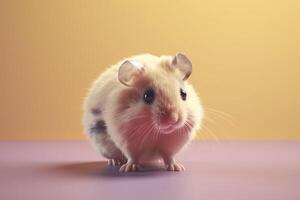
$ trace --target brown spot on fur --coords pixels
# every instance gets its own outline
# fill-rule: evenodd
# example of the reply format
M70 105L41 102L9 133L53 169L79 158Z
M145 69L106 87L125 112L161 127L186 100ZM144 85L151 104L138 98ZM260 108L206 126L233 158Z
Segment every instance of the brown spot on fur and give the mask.
M121 92L121 94L118 102L119 106L119 107L117 111L118 112L122 111L128 108L131 103L136 102L140 99L140 96L137 89L135 88L129 88Z
M106 131L106 127L107 129L105 122L103 120L99 120L101 121L97 121L94 125L91 126L90 131L91 134L99 134L106 133L104 134L108 133Z
M136 80L133 86L138 89L140 89L148 87L150 84L151 86L152 81L149 77L145 76L142 77Z

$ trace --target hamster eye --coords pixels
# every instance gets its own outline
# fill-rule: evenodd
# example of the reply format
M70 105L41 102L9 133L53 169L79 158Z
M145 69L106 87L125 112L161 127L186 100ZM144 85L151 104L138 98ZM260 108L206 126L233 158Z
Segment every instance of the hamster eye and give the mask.
M155 97L155 93L153 89L147 89L144 94L143 99L146 104L152 104L154 101Z
M185 101L187 97L187 93L182 89L180 89L180 93L182 100L184 100Z

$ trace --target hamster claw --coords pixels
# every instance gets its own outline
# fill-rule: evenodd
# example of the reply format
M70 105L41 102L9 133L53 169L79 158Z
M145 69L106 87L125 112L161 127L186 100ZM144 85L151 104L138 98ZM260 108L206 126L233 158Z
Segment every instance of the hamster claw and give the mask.
M183 165L179 163L171 163L166 165L166 169L169 171L185 171L185 169Z
M128 163L122 165L119 170L121 172L131 172L138 171L139 169L139 165L135 163L128 162Z

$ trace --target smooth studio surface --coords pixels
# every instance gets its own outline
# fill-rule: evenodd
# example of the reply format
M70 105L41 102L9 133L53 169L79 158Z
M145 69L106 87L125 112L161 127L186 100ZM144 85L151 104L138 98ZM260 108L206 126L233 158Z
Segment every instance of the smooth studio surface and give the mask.
M43 1L31 0L1 0L0 5L0 123L0 139L21 140L43 140L84 139L81 126L82 102L92 81L109 66L126 57L142 53L151 53L157 55L184 52L193 62L193 72L190 80L200 95L207 110L207 118L204 123L222 140L291 140L300 139L300 128L299 124L300 112L300 22L300 1L294 0L275 1L271 0L221 0L207 1L185 0L174 1L154 0L148 1L132 0L128 1L116 0L105 1L101 0L93 1L47 0ZM203 131L202 137L213 140L213 136ZM232 121L236 126L231 126Z
M270 199L275 200L295 200L300 198L300 142L195 142L178 158L188 170L180 173L176 172L157 171L120 174L116 167L108 167L105 161L93 151L87 142L0 142L0 199L6 200L17 199L31 200L36 199L70 199L74 200L85 199L103 199L107 200L114 199L136 199L151 200L165 199L210 200L215 199L230 200L259 199L266 200Z

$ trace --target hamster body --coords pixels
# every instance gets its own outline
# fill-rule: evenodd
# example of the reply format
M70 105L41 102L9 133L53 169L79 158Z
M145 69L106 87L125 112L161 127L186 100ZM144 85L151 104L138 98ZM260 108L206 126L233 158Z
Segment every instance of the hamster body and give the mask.
M83 122L85 131L96 149L105 157L109 159L109 164L114 165L122 165L119 170L126 172L138 170L141 163L150 161L154 159L161 159L163 160L167 170L176 171L184 170L184 167L174 159L175 154L183 148L192 138L200 126L203 116L203 111L199 98L191 85L186 81L192 72L192 65L189 59L181 53L178 53L174 56L162 56L158 57L150 54L137 55L123 60L112 66L99 76L90 89L84 104L84 111Z

